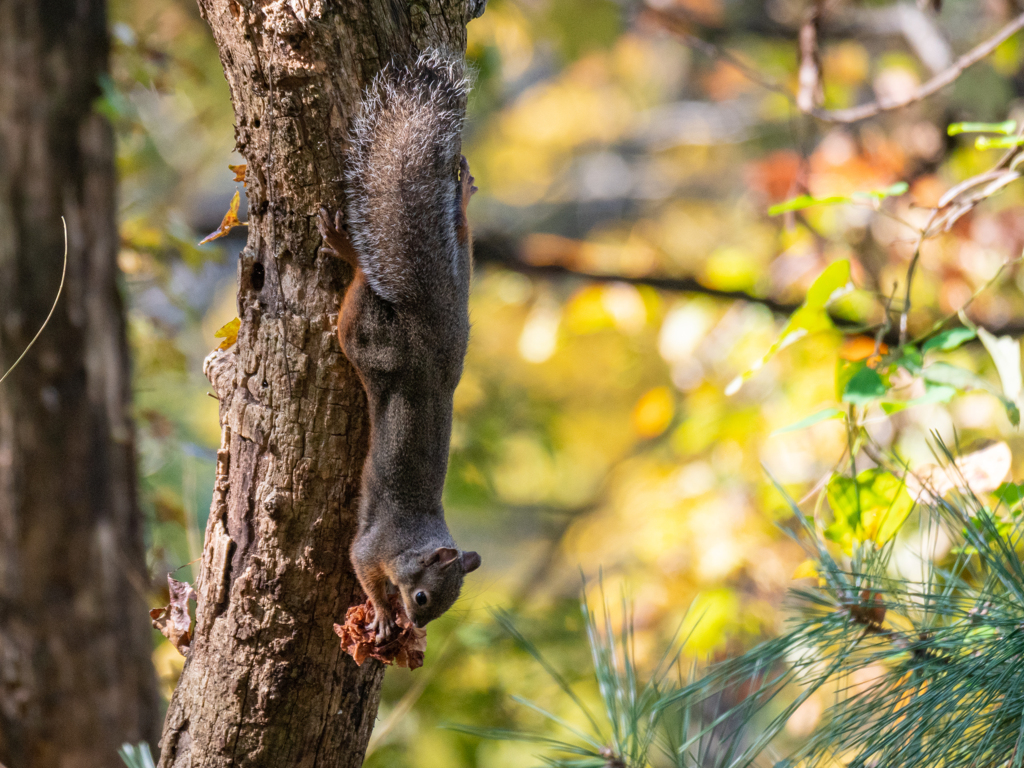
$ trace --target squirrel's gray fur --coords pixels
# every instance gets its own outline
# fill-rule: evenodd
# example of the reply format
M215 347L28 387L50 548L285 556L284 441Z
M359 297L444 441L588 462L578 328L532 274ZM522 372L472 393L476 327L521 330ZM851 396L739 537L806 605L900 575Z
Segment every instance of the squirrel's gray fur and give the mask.
M323 210L319 222L326 249L354 263L356 274L339 311L338 336L366 391L371 424L370 446L362 477L358 530L350 552L354 569L375 606L377 635L387 640L395 625L385 593L388 581L397 586L410 619L419 627L445 612L460 595L464 574L480 565L477 553L459 551L445 523L441 495L447 469L454 390L461 376L469 335L468 300L472 250L464 206L474 189L461 150L461 130L468 86L461 60L428 51L411 66L387 66L368 88L355 122L346 174L349 192L346 216L349 243Z
M462 122L469 85L461 61L432 50L420 56L413 68L387 66L366 90L360 112L353 122L352 142L346 174L349 193L347 220L350 236L369 284L379 296L393 303L411 301L419 292L446 287L453 277L458 282L466 277L457 259L456 222L459 214L458 183Z

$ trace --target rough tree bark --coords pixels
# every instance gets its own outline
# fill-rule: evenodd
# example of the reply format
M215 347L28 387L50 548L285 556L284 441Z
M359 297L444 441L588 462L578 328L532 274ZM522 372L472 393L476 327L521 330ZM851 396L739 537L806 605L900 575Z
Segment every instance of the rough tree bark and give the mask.
M100 76L107 71L108 46L104 0L1 0L0 17L0 372L12 364L46 318L60 283L63 254L62 214L67 218L69 242L67 284L52 320L29 355L0 387L0 762L12 768L108 768L117 762L116 750L124 741L156 740L160 711L151 661L151 632L145 612L147 580L136 490L129 370L122 305L117 289L114 142L110 125L92 110Z
M189 658L169 709L162 742L161 767L250 766L360 766L377 711L383 668L374 660L359 668L341 651L332 627L361 596L347 556L355 525L355 502L368 433L363 389L340 349L333 329L340 298L352 274L339 260L320 255L315 216L321 205L333 210L342 206L345 138L362 87L389 60L409 58L428 47L463 52L466 23L483 11L484 0L342 0L198 0L219 47L236 115L236 143L248 162L249 237L238 263L240 332L236 348L208 357L206 369L221 405L222 442L198 588L197 626Z

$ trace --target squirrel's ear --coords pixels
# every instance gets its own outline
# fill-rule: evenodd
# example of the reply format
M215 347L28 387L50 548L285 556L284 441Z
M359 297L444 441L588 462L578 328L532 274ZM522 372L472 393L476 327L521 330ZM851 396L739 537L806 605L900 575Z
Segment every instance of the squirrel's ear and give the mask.
M459 557L459 550L452 548L442 547L437 549L425 558L424 565L428 566L438 564L442 567L450 565Z
M472 572L481 566L481 557L476 551L466 551L462 553L462 561L463 571L466 573Z

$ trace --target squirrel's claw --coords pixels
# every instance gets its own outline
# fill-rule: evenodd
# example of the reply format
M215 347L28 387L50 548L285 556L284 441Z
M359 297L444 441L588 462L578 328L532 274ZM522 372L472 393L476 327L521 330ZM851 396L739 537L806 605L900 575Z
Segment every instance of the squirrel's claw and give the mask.
M339 255L332 246L332 242L337 235L337 229L331 219L329 214L325 208L319 208L316 224L323 241L321 249L325 254L337 257Z
M464 211L470 197L479 189L474 185L475 179L470 172L468 161L465 156L461 156L460 161L460 180L462 187L462 203Z
M375 618L366 628L374 632L377 645L383 645L390 641L394 632L398 627L393 617L376 608L375 605Z
M469 233L467 214L467 208L471 197L478 190L474 183L475 179L470 172L468 162L464 155L460 157L460 165L459 177L460 185L460 213L458 225L458 230L460 242L464 242L468 239Z
M326 208L319 208L316 224L323 240L321 251L330 256L340 258L353 266L357 266L357 259L351 243L344 231L344 224L341 212L337 211L332 219Z

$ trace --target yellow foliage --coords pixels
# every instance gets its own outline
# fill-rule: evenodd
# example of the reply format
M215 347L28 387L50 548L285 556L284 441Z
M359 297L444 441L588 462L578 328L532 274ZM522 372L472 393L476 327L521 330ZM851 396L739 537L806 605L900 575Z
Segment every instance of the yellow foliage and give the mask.
M651 438L661 434L669 426L675 413L675 397L670 388L666 386L661 386L650 390L642 396L634 408L632 418L633 425L638 435L644 438Z

